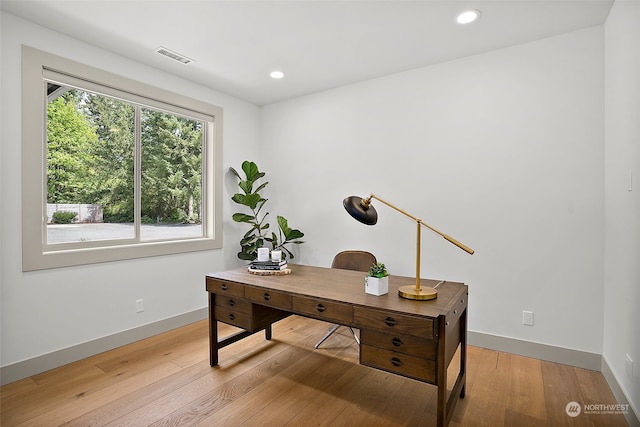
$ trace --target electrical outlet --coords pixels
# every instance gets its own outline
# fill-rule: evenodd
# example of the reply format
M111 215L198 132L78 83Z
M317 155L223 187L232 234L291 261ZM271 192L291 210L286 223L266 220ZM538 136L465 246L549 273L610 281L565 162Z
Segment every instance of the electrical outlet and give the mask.
M627 355L626 353L625 362L625 368L626 374L629 379L633 381L633 361L628 353Z
M533 326L534 322L533 321L533 312L531 311L523 311L523 315L522 320L523 325L532 326Z
M137 300L136 301L136 312L139 313L144 311L144 303L143 299L139 299Z

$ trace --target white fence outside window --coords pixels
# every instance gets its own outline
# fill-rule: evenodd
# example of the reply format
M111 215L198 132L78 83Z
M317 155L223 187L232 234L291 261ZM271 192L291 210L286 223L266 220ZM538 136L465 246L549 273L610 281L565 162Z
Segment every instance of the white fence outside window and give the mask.
M101 205L93 204L47 204L47 219L48 223L53 223L53 213L57 211L72 212L77 214L73 221L75 223L99 223L103 222L103 211Z

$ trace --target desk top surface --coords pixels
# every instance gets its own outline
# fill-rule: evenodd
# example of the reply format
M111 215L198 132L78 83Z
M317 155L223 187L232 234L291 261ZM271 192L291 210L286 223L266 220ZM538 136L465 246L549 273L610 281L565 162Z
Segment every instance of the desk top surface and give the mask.
M468 287L462 283L456 282L444 282L437 287L438 295L437 299L426 301L415 301L402 298L397 295L399 286L415 285L415 278L389 275L389 293L381 296L366 294L364 290L364 277L367 273L354 271L302 265L290 264L292 274L281 276L262 276L250 274L245 267L214 273L207 274L208 278L216 279L278 291L290 294L329 300L402 313L433 317L448 314L461 298L466 299ZM421 287L433 287L440 281L421 278Z

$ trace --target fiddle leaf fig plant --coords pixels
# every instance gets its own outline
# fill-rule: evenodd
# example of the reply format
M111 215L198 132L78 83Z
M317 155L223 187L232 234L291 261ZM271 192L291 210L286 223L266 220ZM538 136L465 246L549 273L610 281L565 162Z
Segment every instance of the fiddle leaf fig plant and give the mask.
M277 216L278 230L269 233L270 224L267 222L268 212L261 212L268 199L261 196L259 192L267 186L269 182L256 182L265 176L265 172L260 172L255 162L245 161L241 164L244 178L231 166L230 170L239 180L238 185L241 191L232 196L232 200L236 203L247 207L252 213L234 213L232 219L237 222L249 224L250 228L244 235L240 241L241 250L238 254L238 258L251 261L257 259L257 249L265 246L265 242L271 243L272 250L282 250L283 260L288 256L293 260L294 254L284 245L293 244L301 244L305 242L300 239L305 235L299 230L290 228L287 219L281 216Z

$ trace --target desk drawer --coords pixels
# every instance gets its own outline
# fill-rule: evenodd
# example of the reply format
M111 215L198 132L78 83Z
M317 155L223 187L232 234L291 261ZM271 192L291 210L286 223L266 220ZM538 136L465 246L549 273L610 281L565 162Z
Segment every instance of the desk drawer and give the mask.
M390 333L410 335L427 339L433 339L434 335L434 319L429 317L422 317L405 315L389 312L374 310L356 306L354 309L354 320L357 326L362 329L376 329Z
M246 330L252 330L252 316L248 313L243 313L233 309L229 308L220 307L216 307L215 312L215 316L216 320L235 326L239 327Z
M225 295L243 298L244 296L244 286L240 284L236 283L223 281L207 278L207 291L210 292L221 295Z
M421 358L401 353L381 349L366 345L361 345L360 352L360 363L364 365L376 368L434 384L436 383L436 370L435 361Z
M360 339L362 344L401 353L431 360L435 360L436 352L436 342L432 340L409 335L388 333L371 329L361 329Z
M353 323L353 306L343 303L331 302L313 298L301 297L293 297L293 310L305 315L322 320L327 320L329 321Z
M262 288L256 288L247 286L244 291L245 298L256 303L267 305L267 306L281 308L286 310L290 310L292 306L292 298L290 295Z
M215 305L221 307L228 308L228 309L244 313L250 313L252 305L251 302L244 299L226 295L221 295L217 294L215 298Z
M250 307L249 313L245 313L231 308L215 306L215 319L228 324L239 327L248 331L253 332L263 329L267 326L290 315L291 313L274 308L249 303Z

